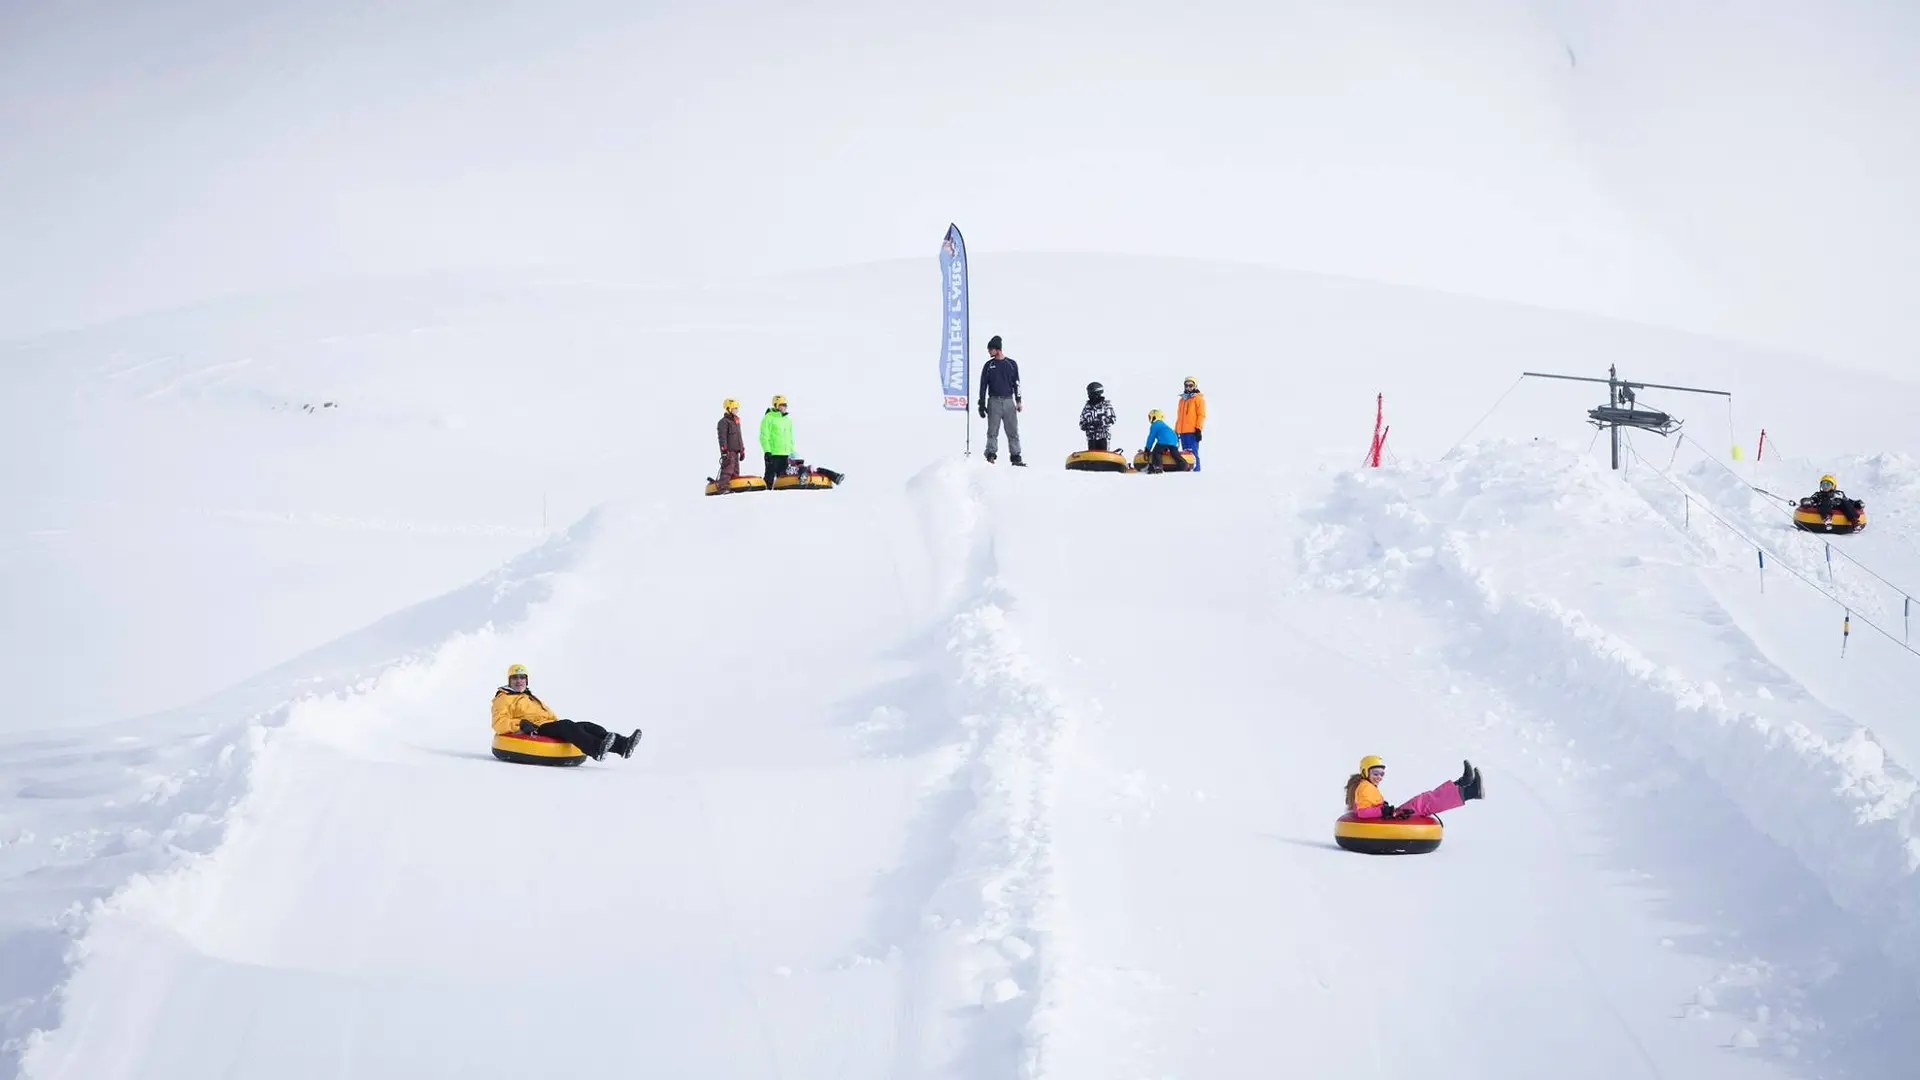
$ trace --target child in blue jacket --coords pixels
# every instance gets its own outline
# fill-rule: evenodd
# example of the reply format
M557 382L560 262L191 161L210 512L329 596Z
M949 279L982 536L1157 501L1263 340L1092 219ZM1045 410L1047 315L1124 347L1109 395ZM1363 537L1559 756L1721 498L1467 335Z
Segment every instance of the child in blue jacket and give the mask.
M1144 452L1147 456L1146 472L1157 473L1167 469L1174 471L1188 471L1189 465L1181 455L1179 437L1165 421L1163 412L1157 408L1149 412L1150 428ZM1163 454L1172 459L1163 466L1161 459Z

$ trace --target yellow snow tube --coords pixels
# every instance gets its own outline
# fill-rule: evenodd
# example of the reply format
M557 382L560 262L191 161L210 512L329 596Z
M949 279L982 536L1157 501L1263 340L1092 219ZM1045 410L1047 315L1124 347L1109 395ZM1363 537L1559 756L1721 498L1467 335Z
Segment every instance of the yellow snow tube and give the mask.
M1805 507L1796 506L1793 515L1794 526L1804 531L1828 533L1844 535L1852 533L1867 526L1867 516L1863 506L1853 517L1836 512L1831 523L1817 510Z
M773 486L773 490L789 490L793 489L810 490L821 490L834 488L833 480L820 473L811 473L805 476L783 475L776 477Z
M549 736L522 734L505 734L495 733L492 743L492 754L497 759L513 763L554 766L577 766L586 760L587 755L574 745Z
M1161 467L1166 468L1175 464L1173 455L1177 452L1181 460L1185 462L1187 472L1191 471L1196 463L1196 457L1192 452L1184 450L1175 451L1168 448L1161 448L1156 451ZM1149 464L1147 455L1143 452L1137 452L1134 456L1132 464L1135 471L1144 471Z
M1123 453L1112 451L1085 450L1069 454L1066 459L1065 467L1069 470L1078 471L1110 472L1127 472L1131 470Z
M767 485L762 477L757 475L742 475L731 480L724 491L716 481L710 480L705 487L705 494L709 496L721 494L766 490Z
M1417 854L1431 852L1441 845L1443 825L1438 817L1419 815L1404 819L1361 819L1349 812L1337 819L1334 831L1336 843L1345 850L1371 854Z

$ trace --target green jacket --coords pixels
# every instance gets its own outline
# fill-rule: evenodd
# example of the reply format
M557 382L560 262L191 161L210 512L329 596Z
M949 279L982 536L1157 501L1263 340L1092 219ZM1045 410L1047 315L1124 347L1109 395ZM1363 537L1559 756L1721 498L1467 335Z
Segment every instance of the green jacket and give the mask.
M763 416L759 433L759 441L764 453L782 456L791 456L793 448L792 421L790 416L770 407Z

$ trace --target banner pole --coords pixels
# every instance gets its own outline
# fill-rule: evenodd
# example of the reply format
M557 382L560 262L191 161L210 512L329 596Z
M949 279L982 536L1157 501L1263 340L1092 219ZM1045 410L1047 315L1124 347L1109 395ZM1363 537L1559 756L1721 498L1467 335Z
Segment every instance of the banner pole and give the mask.
M963 457L971 456L971 424L973 404L970 388L970 315L968 271L964 239L956 224L950 223L942 242L940 261L942 276L943 323L940 368L944 409L966 412Z

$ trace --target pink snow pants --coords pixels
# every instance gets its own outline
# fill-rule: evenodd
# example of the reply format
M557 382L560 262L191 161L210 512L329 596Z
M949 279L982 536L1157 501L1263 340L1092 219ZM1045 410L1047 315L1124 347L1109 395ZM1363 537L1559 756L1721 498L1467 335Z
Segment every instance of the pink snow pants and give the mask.
M1424 793L1419 794L1399 805L1417 815L1430 815L1447 811L1461 807L1464 803L1457 785L1452 781L1447 781Z
M1457 785L1452 781L1446 781L1427 792L1418 794L1398 806L1416 815L1432 815L1461 807L1464 803ZM1367 807L1357 812L1356 816L1369 819L1380 817L1380 807Z

